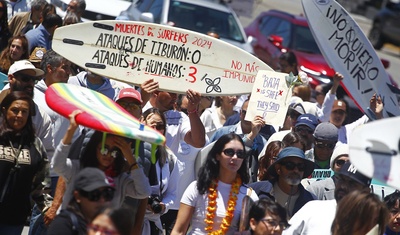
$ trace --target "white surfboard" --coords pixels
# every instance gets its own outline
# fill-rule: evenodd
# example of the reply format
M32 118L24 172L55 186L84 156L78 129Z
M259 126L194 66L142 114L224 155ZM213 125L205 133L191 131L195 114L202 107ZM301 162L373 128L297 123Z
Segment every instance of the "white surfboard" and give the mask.
M361 126L354 130L349 139L349 146L350 150L349 154L351 162L364 174L370 177L372 177L388 185L400 190L400 155L399 151L400 137L400 117L394 117L375 121Z
M400 111L396 97L389 87L391 83L387 74L381 62L369 41L352 17L334 0L302 0L302 3L304 11L314 37L322 53L332 68L344 75L343 84L349 95L353 97L360 108L368 115L369 101L374 93L381 95L384 101L385 107L384 117L396 116L400 116Z
M81 23L58 28L54 33L52 46L55 51L74 63L98 74L120 81L138 85L151 78L159 82L160 90L181 93L185 93L187 89L193 89L205 95L234 95L251 93L253 83L258 70L272 70L270 67L254 56L243 50L221 40L191 31L164 25L130 21L118 21L110 20Z

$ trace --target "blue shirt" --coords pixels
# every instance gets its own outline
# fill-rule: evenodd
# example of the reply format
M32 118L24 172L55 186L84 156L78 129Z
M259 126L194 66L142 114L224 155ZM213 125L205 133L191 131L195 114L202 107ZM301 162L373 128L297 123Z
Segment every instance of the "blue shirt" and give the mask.
M41 23L38 27L27 32L25 35L28 41L29 49L29 53L31 53L35 47L43 47L47 50L51 50L51 44L52 42L50 33L46 30L42 24Z

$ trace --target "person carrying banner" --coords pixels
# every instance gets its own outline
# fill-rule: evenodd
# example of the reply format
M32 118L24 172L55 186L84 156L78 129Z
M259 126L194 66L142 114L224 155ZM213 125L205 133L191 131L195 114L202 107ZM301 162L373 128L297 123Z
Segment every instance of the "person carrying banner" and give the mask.
M189 89L186 93L186 96L189 101L187 108L188 112L188 115L176 110L173 110L177 99L177 94L163 91L158 91L158 83L156 88L146 90L149 92L153 91L149 100L143 108L143 112L152 107L157 108L163 113L167 121L166 140L166 144L172 151L175 154L179 161L184 162L184 167L180 168L180 175L178 183L179 184L176 201L179 201L188 185L195 179L194 167L198 149L204 147L207 139L204 126L199 117L197 108L201 100L201 96L200 93ZM170 234L175 223L179 207L179 203L175 203L169 210L169 211L160 218L165 226L166 234ZM157 82L150 82L146 87L154 87L151 85Z

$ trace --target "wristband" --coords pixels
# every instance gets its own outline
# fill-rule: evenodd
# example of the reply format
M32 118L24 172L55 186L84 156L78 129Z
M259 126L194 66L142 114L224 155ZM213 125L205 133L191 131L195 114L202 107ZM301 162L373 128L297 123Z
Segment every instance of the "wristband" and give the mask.
M197 115L198 111L199 110L195 109L192 111L187 111L188 114L191 114L196 113Z

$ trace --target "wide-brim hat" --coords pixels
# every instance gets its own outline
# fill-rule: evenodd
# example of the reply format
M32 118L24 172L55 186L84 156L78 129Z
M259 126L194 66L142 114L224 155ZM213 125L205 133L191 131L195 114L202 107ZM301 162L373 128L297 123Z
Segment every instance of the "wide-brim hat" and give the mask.
M307 178L313 172L314 168L314 162L311 161L307 159L304 152L300 149L296 147L285 147L278 155L276 161L268 167L267 171L271 176L276 177L278 176L277 171L276 173L275 165L280 163L280 162L286 158L291 157L295 157L306 160L305 161L305 167L304 171L303 178Z

